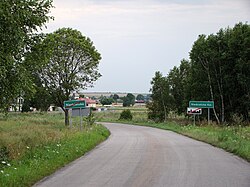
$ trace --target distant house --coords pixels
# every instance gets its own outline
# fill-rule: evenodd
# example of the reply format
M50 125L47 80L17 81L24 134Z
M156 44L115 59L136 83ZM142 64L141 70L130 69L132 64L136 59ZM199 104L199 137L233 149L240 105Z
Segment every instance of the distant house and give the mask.
M71 99L79 99L80 98L79 93L75 92L73 92L70 96Z
M19 96L21 97L19 97L13 102L9 108L10 113L11 112L15 111L18 112L22 111L22 106L24 101L23 97Z
M145 106L146 105L145 100L135 100L135 106Z
M145 101L143 100L135 100L135 103L145 103Z
M51 112L56 111L57 107L53 105L50 105L47 111Z
M88 107L92 107L96 108L97 101L95 100L90 99L92 98L81 98L81 97L77 100L85 101L86 102L86 106Z

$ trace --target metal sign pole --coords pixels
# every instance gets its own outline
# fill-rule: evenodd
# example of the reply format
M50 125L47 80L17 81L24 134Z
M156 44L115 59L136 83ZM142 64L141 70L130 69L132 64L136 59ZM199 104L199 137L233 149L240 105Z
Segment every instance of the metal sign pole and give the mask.
M83 128L83 116L87 115L84 113L86 106L86 101L74 100L67 100L69 101L64 101L64 108L68 110L71 110L72 112L71 118L69 115L70 119L69 117L70 123L70 129L72 126L72 117L75 116L80 116L80 130L84 129ZM79 113L80 111L80 115Z
M208 126L210 123L210 108L208 108Z
M195 119L196 115L194 113L193 117L194 115L194 126L195 124Z
M71 111L71 114L73 112L72 111L73 110L71 110L68 109L68 113L69 117L70 128L72 128L72 114L71 115L70 116L70 112Z
M82 116L81 107L80 110L80 130L82 130Z

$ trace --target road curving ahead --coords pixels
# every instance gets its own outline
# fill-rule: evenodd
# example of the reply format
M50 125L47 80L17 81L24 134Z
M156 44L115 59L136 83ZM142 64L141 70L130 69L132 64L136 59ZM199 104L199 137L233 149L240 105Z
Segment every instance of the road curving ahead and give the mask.
M243 160L238 157L205 143L168 131L147 127L129 125L114 123L103 123L111 132L110 138L92 151L50 176L35 184L35 186L62 187L84 187L82 186L101 187L118 187L122 186L127 187L167 187L225 187L250 187L250 163Z

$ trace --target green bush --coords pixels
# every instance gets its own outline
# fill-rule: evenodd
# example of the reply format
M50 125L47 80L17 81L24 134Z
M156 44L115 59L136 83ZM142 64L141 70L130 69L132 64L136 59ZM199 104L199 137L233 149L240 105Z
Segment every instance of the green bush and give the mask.
M132 120L133 116L130 110L128 108L127 110L123 110L120 115L120 118L118 119L123 120Z

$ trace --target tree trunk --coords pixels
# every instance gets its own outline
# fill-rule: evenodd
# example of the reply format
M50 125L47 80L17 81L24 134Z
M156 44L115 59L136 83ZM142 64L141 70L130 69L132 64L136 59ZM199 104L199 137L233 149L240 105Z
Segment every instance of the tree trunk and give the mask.
M219 61L219 75L216 69L215 63L214 66L215 73L217 84L219 91L221 103L221 109L220 107L221 113L221 123L223 124L225 120L225 110L224 99L223 86L222 71L221 67L221 63Z
M164 112L164 122L168 121L167 120L167 115L165 103L163 100Z
M212 85L210 71L209 64L206 59L202 60L203 59L199 58L201 62L202 66L203 66L207 73L209 84L210 93L212 101L214 101L214 97ZM213 108L213 110L217 123L220 124L220 121L216 112L215 108Z
M221 80L221 85L219 87L221 102L221 123L223 124L225 120L225 111L224 98L223 93L222 82Z
M68 126L69 124L69 110L67 109L64 110L65 116L65 126Z
M164 100L164 98L161 90L162 105L163 103L164 113L164 122L168 121L167 120L167 115L166 106Z
M225 111L224 98L223 83L222 73L221 66L220 67L220 84L221 88L220 86L221 97L222 111L222 117L221 120L223 124L225 121Z
M210 73L208 68L207 75L208 74L209 83L211 98L213 102L214 100L214 96L212 86ZM217 123L220 124L220 121L218 117L214 106L213 110Z

